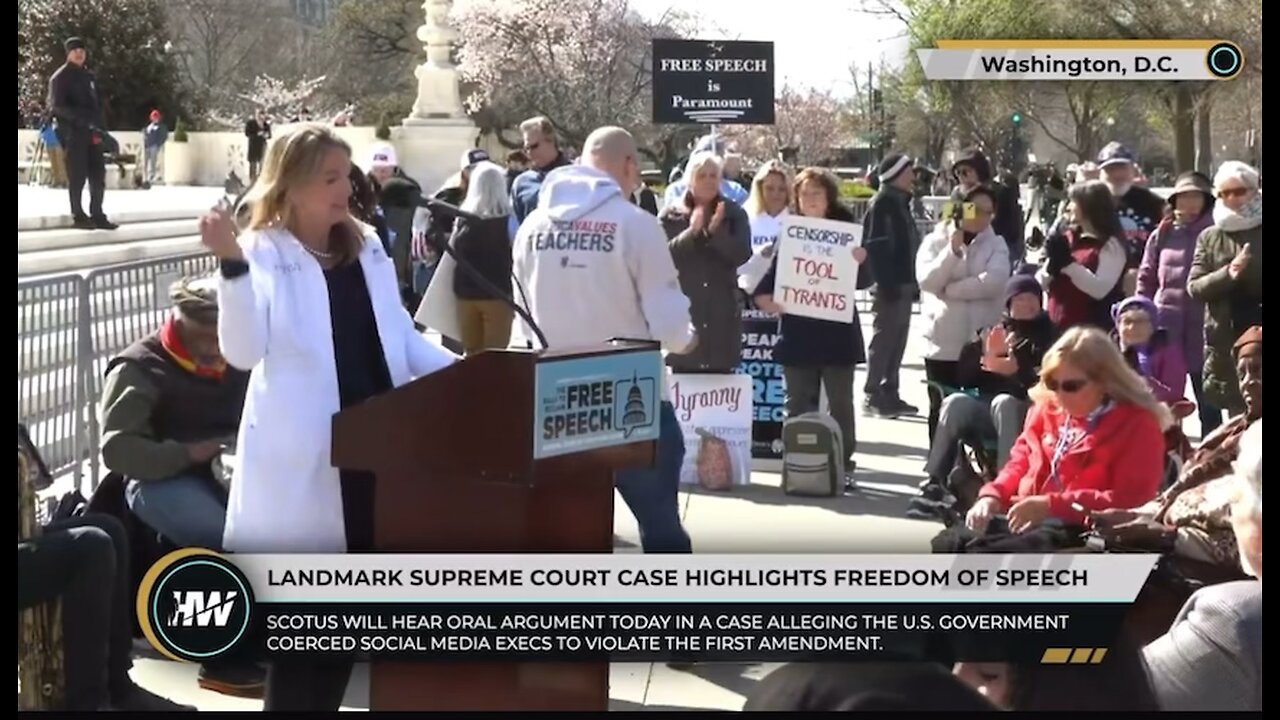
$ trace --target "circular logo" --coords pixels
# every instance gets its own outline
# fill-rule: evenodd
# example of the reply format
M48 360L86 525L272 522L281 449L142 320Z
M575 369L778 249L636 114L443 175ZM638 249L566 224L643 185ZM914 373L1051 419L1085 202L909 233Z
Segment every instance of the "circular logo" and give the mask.
M137 594L137 614L144 635L157 650L171 659L200 662L231 652L248 633L252 611L253 598L248 580L232 562L214 552L198 548L187 548L170 553L153 565L145 575Z
M1219 79L1230 79L1239 73L1243 67L1244 63L1242 52L1234 43L1224 42L1216 44L1208 50L1206 61L1208 69L1213 76Z
M782 439L776 439L771 442L771 449L775 454L780 454L784 451L785 447L784 443Z

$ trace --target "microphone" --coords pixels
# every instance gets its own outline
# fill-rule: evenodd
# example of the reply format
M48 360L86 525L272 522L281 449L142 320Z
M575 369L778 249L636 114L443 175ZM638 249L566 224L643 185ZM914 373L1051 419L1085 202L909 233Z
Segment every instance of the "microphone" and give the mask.
M468 261L456 254L449 241L440 242L432 240L432 234L427 232L428 243L436 250L448 254L465 273L486 291L510 307L525 323L535 335L544 350L550 347L545 335L528 311L505 292L492 283ZM471 222L479 222L485 218L434 198L420 196L415 204L443 217L461 218Z

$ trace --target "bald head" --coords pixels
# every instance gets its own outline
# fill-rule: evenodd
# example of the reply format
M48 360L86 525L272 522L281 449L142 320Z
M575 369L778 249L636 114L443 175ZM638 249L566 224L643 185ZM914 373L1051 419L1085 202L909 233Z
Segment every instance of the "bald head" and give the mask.
M615 179L625 194L630 194L636 189L638 180L638 164L636 160L636 147L634 139L630 133L623 128L612 126L595 129L588 137L583 145L582 163L588 166L605 172Z

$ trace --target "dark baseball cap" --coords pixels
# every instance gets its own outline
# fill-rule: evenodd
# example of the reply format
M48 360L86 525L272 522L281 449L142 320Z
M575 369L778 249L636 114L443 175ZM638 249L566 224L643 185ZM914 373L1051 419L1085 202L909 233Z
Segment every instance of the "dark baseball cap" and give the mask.
M79 49L86 49L87 47L85 41L79 37L69 37L64 43L64 47L67 52Z
M460 169L465 170L469 169L482 162L490 160L490 156L485 150L478 148L474 148L465 152L462 157L460 165Z

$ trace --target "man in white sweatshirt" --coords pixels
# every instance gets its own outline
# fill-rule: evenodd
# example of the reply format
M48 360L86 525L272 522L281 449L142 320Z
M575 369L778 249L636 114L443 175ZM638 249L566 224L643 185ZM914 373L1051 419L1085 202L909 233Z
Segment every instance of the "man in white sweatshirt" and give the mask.
M612 338L645 339L659 341L667 352L689 352L697 341L689 314L689 301L681 291L665 234L656 218L628 200L640 182L634 138L623 128L606 127L595 130L586 140L580 164L557 168L544 178L537 207L521 224L513 246L513 270L528 310L554 348L600 344ZM619 472L615 484L638 521L644 552L691 552L690 540L681 523L678 501L679 476L685 450L683 436L664 382L656 468ZM514 343L532 345L533 333L519 321Z

